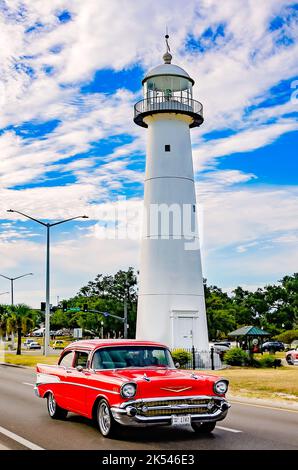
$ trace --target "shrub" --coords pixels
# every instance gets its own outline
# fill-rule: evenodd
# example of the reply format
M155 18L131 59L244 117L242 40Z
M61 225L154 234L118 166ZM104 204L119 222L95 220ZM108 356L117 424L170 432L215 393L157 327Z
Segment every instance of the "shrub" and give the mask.
M224 362L228 364L228 365L237 366L247 365L249 362L249 357L247 353L245 351L238 347L234 347L229 350L225 352L224 358Z
M287 344L291 344L294 340L298 340L298 331L297 329L295 330L289 330L282 333L274 337L275 340L281 341Z
M249 357L247 363L244 365L247 365L251 367L260 368L261 366L260 362L259 360L254 358L255 357Z
M273 356L269 355L267 356L263 356L259 361L261 367L267 368L280 367L281 365L281 359L277 359Z
M172 352L172 356L175 363L178 362L182 368L184 366L192 359L192 354L182 349L176 349L176 350Z

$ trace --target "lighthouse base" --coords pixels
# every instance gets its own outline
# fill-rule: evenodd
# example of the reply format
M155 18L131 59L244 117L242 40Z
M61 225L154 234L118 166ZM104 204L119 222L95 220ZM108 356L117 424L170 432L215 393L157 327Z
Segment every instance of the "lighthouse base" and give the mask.
M194 346L197 351L208 351L209 349L206 318L204 297L199 295L170 295L140 295L138 305L137 329L136 338L138 339L156 341L164 344L171 348L177 348L190 349Z

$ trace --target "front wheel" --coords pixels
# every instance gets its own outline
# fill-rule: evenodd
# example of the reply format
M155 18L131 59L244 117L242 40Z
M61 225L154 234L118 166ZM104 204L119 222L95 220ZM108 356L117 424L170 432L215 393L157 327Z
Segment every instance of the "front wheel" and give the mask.
M100 400L98 404L96 418L97 416L97 422L99 429L101 433L104 437L113 437L117 432L119 428L119 424L115 421L111 413L110 408L106 400L102 399L103 400Z
M216 425L216 422L197 423L193 422L191 425L193 429L196 433L207 433L205 434L211 433L214 429Z
M60 407L57 403L53 394L49 393L47 396L47 404L48 412L51 418L54 419L65 419L68 413L68 411Z

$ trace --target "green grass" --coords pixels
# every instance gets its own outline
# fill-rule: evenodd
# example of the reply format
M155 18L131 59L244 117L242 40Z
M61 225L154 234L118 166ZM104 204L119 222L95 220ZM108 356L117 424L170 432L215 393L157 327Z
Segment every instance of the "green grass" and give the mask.
M42 355L19 355L19 356L14 353L5 353L4 358L5 363L23 366L34 367L35 367L37 363L52 364L57 364L59 358L60 357L56 355L54 356L48 356L46 357Z
M297 403L298 395L298 367L292 366L286 366L276 369L260 369L241 367L233 367L220 371L206 371L207 374L213 374L222 376L230 380L229 392L233 395L274 400L291 400Z

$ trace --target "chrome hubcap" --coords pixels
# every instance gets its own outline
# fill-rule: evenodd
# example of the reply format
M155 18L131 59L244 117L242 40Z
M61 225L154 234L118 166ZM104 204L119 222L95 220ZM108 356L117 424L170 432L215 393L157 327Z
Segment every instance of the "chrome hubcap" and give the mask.
M109 409L106 403L102 403L99 408L98 415L98 420L100 429L103 435L107 435L110 430L111 424L111 419Z
M56 409L56 402L53 395L51 394L50 393L48 402L49 412L52 417L55 413Z

